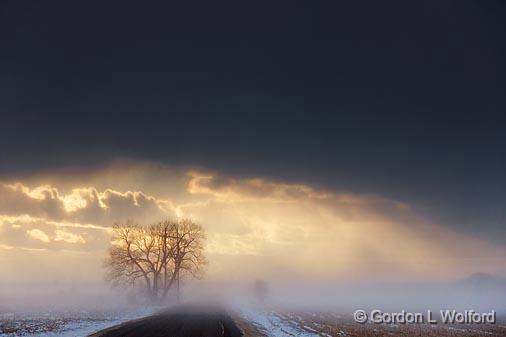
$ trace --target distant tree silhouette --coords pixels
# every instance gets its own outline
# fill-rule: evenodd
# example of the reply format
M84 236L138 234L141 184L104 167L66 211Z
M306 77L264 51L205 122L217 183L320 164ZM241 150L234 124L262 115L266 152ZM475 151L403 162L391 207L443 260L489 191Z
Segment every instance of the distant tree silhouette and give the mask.
M267 283L263 280L260 280L260 279L255 281L252 288L253 294L255 298L259 303L264 303L269 293L269 287Z
M146 295L151 301L156 302L165 300L170 290L176 283L178 302L180 297L180 281L182 275L200 279L203 275L203 268L207 262L203 253L203 244L205 237L203 228L189 219L184 219L176 221L164 221L146 226L142 226L129 221L123 224L114 224L109 255L104 264L106 271L106 279L114 286L134 286L143 285Z

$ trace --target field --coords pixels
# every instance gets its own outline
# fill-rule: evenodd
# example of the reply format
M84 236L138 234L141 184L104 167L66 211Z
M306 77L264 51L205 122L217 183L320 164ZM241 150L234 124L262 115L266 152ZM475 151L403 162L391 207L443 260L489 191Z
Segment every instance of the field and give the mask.
M446 336L450 337L487 336L493 337L506 336L506 323L503 316L496 325L455 325L439 324L435 325L423 324L404 324L392 325L370 323L362 324L356 323L350 313L346 314L334 312L274 310L269 311L249 310L244 309L237 312L239 325L242 326L247 336L294 336L301 337L312 336L335 337L339 336L360 337L398 336L409 337L441 337ZM251 324L249 328L247 321Z
M0 312L0 336L3 337L35 336L40 337L73 337L86 336L91 333L132 319L150 314L153 310L149 308L144 308L140 309L118 310L103 311L105 310L80 310L39 312L28 313L6 312Z
M285 336L300 337L335 337L339 336L360 337L398 336L409 337L449 337L488 336L493 337L506 336L506 322L505 317L499 317L497 324L482 325L410 324L377 324L373 323L359 324L354 321L351 313L333 311L270 309L262 309L250 307L238 307L230 311L232 318L243 331L246 337L281 337ZM0 337L84 337L94 332L137 318L149 315L158 309L155 308L134 309L113 311L91 310L78 310L62 312L28 313L0 313Z

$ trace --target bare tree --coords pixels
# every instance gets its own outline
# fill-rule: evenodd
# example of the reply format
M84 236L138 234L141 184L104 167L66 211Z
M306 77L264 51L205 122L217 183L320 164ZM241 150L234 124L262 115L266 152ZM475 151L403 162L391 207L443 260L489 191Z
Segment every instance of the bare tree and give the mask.
M165 299L175 283L177 285L177 297L179 301L180 283L181 275L189 276L193 278L201 278L203 274L203 267L207 263L203 251L203 243L205 239L203 228L189 219L183 219L178 221L164 221L146 226L142 226L129 222L114 225L108 257L104 264L107 270L106 279L114 286L126 285L131 286L142 284L148 298L152 301L160 301Z
M177 283L177 299L180 300L180 286L181 276L188 276L199 279L203 277L203 271L202 267L207 264L207 262L203 253L203 243L205 236L202 227L187 219L183 219L178 222L178 226L175 227L174 234L173 255L174 267Z

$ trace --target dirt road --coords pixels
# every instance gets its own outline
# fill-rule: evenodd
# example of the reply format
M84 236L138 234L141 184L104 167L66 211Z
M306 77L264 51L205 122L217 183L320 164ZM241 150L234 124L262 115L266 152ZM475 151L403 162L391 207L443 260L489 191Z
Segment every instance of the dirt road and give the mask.
M214 308L192 307L180 307L141 319L128 322L93 334L88 337L239 337L244 336L242 332L226 312L220 309Z

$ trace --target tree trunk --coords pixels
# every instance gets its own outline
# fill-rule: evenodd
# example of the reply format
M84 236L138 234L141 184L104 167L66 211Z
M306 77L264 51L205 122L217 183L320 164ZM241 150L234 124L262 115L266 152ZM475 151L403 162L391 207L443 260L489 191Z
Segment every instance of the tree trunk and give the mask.
M177 302L179 305L180 301L180 274L178 270L177 275Z
M176 280L176 278L179 272L179 268L177 268L172 275L169 282L165 288L163 293L161 297L162 300L165 300L167 296L169 291Z

